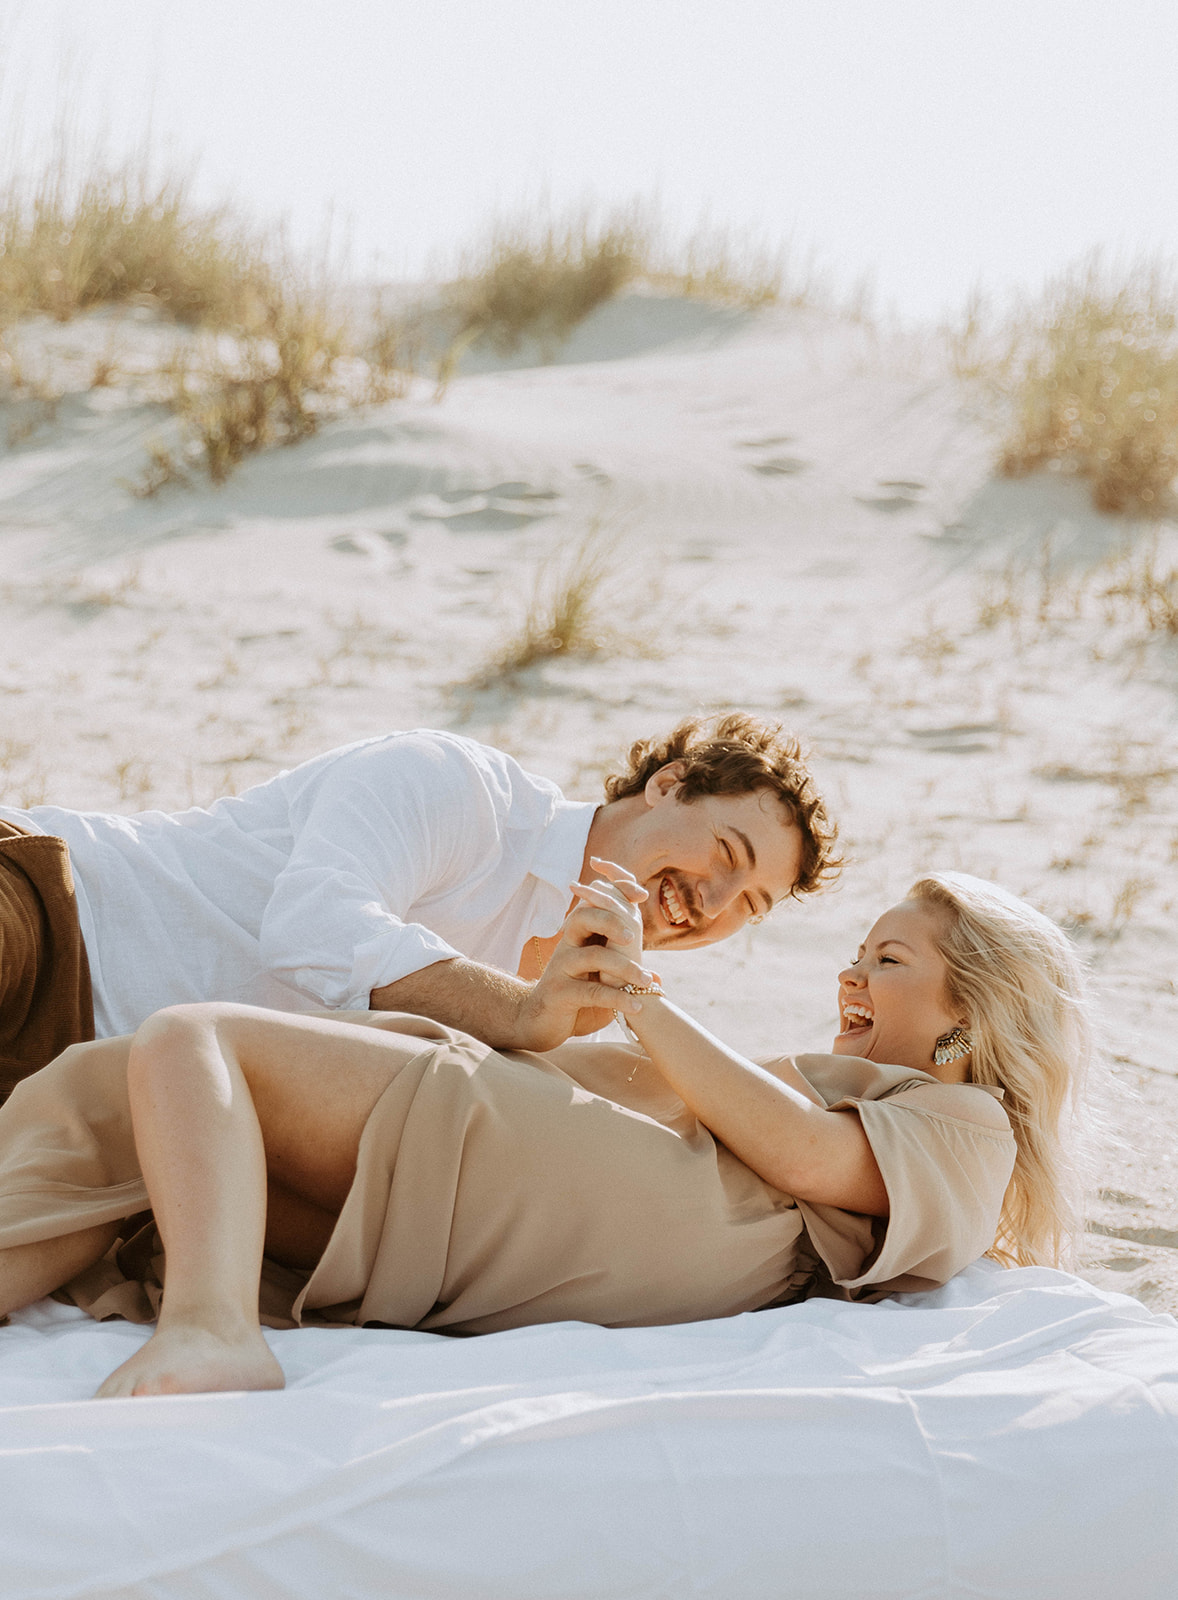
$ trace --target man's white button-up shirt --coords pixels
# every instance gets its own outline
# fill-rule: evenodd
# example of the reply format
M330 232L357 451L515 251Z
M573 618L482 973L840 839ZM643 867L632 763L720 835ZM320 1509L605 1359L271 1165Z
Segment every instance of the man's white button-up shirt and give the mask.
M179 813L147 812L127 817L41 806L25 811L0 808L0 818L67 840L72 859L82 933L90 961L98 1037L129 1032L162 1005L221 998L303 1012L319 1008L366 1009L371 991L457 954L515 973L527 939L557 932L571 901L570 885L580 874L595 805L567 801L551 781L526 773L510 756L455 734L420 730L362 741L324 754L243 793Z

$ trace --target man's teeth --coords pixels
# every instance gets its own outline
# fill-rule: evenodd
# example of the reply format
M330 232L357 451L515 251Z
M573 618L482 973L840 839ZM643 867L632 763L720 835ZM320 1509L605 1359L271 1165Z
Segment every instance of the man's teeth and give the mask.
M669 920L676 926L683 926L688 924L690 920L678 896L668 880L664 880L661 889L661 896L663 908Z
M873 1023L873 1013L862 1006L852 1003L848 1003L843 1006L844 1017L851 1020L860 1019L865 1023Z

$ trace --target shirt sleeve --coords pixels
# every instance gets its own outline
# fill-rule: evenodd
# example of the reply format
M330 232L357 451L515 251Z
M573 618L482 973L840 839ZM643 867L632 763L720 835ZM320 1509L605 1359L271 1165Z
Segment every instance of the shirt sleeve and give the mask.
M836 1283L849 1292L896 1290L943 1283L993 1246L1001 1208L1013 1167L1016 1146L1001 1104L981 1091L964 1085L918 1084L883 1098L846 1098L829 1107L833 1111L856 1110L882 1174L889 1200L889 1217L874 1219L828 1206L797 1202L812 1244Z
M295 796L289 812L293 843L289 860L277 878L259 930L261 957L269 971L329 1008L367 1010L371 991L460 953L423 924L407 919L416 903L492 866L501 845L496 799L475 758L454 743L424 734L400 736L346 752L315 774Z

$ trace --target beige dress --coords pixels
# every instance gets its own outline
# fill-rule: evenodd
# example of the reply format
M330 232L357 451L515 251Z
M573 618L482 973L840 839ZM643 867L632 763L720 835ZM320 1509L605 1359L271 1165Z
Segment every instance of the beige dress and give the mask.
M801 1297L818 1285L856 1297L940 1283L990 1247L1013 1163L1014 1141L992 1099L977 1087L944 1085L922 1073L845 1057L806 1054L793 1059L821 1104L856 1106L886 1182L892 1212L887 1222L795 1200L761 1180L696 1121L641 1052L630 1046L575 1041L547 1054L499 1051L422 1018L381 1014L394 1074L363 1128L355 1179L322 1257L309 1275L267 1263L262 1292L263 1319L276 1326L325 1321L474 1334L569 1318L616 1326L669 1323L724 1316ZM99 1222L136 1218L125 1242L67 1287L71 1297L94 1315L148 1320L157 1306L163 1263L133 1145L125 1080L126 1040L76 1046L17 1088L0 1111L0 1247L64 1234Z

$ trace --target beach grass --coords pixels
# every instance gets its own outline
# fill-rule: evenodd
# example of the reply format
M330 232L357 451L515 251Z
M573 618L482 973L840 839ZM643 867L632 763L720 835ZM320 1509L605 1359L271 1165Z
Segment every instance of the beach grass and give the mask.
M466 350L481 342L504 356L515 352L526 338L537 342L547 357L597 307L618 294L642 273L649 249L645 227L637 213L618 213L596 220L587 209L562 218L543 213L525 214L495 223L487 237L465 251L456 272L442 287L439 309L452 331L439 367L439 389L445 387Z
M176 356L171 373L170 404L188 441L186 458L202 467L212 482L221 484L249 454L276 444L292 444L315 433L323 417L350 398L337 381L337 367L350 348L350 332L344 314L334 308L329 283L310 279L293 260L258 290L230 339L203 337Z
M979 576L974 603L974 620L977 631L1008 630L1015 649L1078 625L1094 636L1094 648L1104 651L1178 639L1178 550L1171 541L1164 544L1156 524L1146 534L1126 539L1120 547L1095 564L1071 569L1055 556L1047 540L1035 558L1014 559Z
M367 326L358 343L357 352L364 364L365 380L362 399L373 405L405 397L414 376L425 361L424 332L419 314L415 309L386 304L385 297L379 289L371 294L371 308Z
M193 200L191 179L183 173L157 174L146 158L108 167L99 157L87 165L63 144L32 180L8 179L0 209L0 326L39 312L63 322L99 305L144 303L185 324L227 327L239 322L268 273L260 237L228 208L202 208Z
M65 322L101 307L139 307L191 331L191 337L162 356L153 392L179 419L180 442L155 444L131 492L144 498L191 483L193 470L219 484L256 451L305 438L335 411L404 397L421 367L436 362L439 399L473 345L508 356L530 341L545 361L597 307L633 287L751 311L784 298L796 306L830 298L812 264L790 276L786 255L730 230L705 225L678 235L661 221L655 206L637 201L607 212L587 205L559 214L544 204L496 223L459 257L440 284L389 310L376 295L371 317L358 315L342 257L312 264L289 247L280 224L257 225L232 207L199 204L193 172L160 167L147 150L118 164L63 134L43 166L30 175L8 172L0 192L0 382L10 443L19 443L42 424L59 397L41 376L24 372L4 331L37 314ZM93 365L91 387L117 386L124 378L114 344Z
M281 226L257 227L230 207L204 208L196 202L190 174L158 171L146 155L112 166L100 154L86 161L64 137L42 169L30 179L10 175L0 206L0 331L38 313L64 322L100 307L140 306L191 330L191 339L172 350L157 374L165 403L180 420L183 443L178 452L163 444L152 446L142 477L128 487L142 497L189 481L188 469L200 467L214 483L222 483L247 455L277 443L292 443L313 433L328 410L404 391L398 350L385 331L370 351L354 351L353 329L336 296L344 265L324 246L317 257L292 251ZM0 358L0 374L7 397L23 407L8 423L10 444L35 425L48 400L45 383L23 371L9 348ZM107 353L95 365L90 386L118 383L118 357ZM337 382L339 364L356 354L366 378L348 387Z
M515 682L530 669L555 659L592 658L618 639L617 632L608 619L610 579L615 569L613 541L603 537L599 526L594 523L582 537L540 563L521 618L501 636L465 680L465 687L483 689Z
M1137 548L1126 551L1117 559L1100 590L1101 597L1118 615L1131 619L1140 635L1178 638L1178 558L1163 556L1156 533Z
M813 261L793 272L787 251L730 228L701 224L685 234L674 231L661 219L655 205L637 200L603 214L588 204L560 215L543 206L495 222L489 231L464 250L441 292L439 310L451 333L439 367L439 392L443 392L466 350L482 344L502 355L514 354L526 340L539 344L542 359L550 359L567 336L599 306L639 284L648 290L751 311L785 299L790 305L834 305L832 288Z
M998 458L1001 472L1013 478L1042 469L1078 475L1090 484L1094 506L1108 512L1153 516L1167 504L1178 467L1178 276L1157 262L1140 261L1117 273L1094 256L1052 282L1039 301L1017 313L1007 356L993 372L1005 397L1008 422Z
M855 322L870 321L871 286L865 277L844 291L813 252L800 256L783 243L775 243L751 231L703 221L687 232L677 232L658 220L652 209L647 234L648 250L643 277L655 290L749 311L781 303L795 309L819 310L837 318Z

